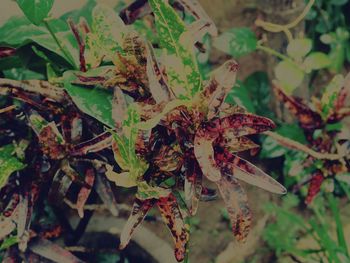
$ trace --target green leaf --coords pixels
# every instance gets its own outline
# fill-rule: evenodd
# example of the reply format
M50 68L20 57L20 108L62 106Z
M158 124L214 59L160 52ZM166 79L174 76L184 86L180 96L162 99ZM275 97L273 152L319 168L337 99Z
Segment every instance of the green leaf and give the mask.
M233 87L229 93L226 98L226 102L233 105L238 105L245 108L248 112L255 113L255 109L249 94L249 91L243 83L239 81L237 81L236 85Z
M91 67L95 67L99 65L103 59L110 61L117 58L116 53L117 52L123 53L122 45L124 37L129 30L125 25L121 18L119 17L113 9L105 5L99 4L94 7L92 15L92 32L88 33L86 39L86 56L87 64Z
M33 24L38 25L47 17L53 5L54 1L55 0L17 0L17 3L22 10L23 12L26 16Z
M288 61L281 61L275 68L275 73L277 80L279 80L285 91L289 94L291 94L295 88L296 88L302 84L304 77L304 72L298 67L292 63Z
M213 46L222 51L229 54L235 58L239 58L248 54L255 51L257 47L257 40L256 36L254 32L248 28L243 27L241 28L233 28L225 32L218 37L214 39Z
M37 79L42 80L45 78L42 74L32 71L28 69L22 68L13 68L9 70L4 70L3 73L5 78L17 80L26 80Z
M340 6L345 4L349 1L347 0L330 0L329 2L333 5Z
M64 87L72 98L77 107L85 113L93 117L104 124L110 127L114 127L114 122L112 116L112 103L113 97L112 92L96 87L92 88L88 87L82 87L71 83L77 79L76 74L82 74L81 72L75 71L66 71L63 75L64 83ZM99 68L88 72L83 76L95 76L104 71L103 68Z
M259 115L270 117L273 117L273 113L269 107L271 96L270 89L270 85L268 76L266 72L255 72L247 77L244 81L244 85L249 92L249 95L252 101L252 103L255 109L255 112Z
M13 172L21 170L27 166L21 162L18 158L14 156L15 148L11 143L0 148L0 168L1 166L0 173L0 189L2 189L6 184L9 177Z
M0 249L0 251L6 250L8 248L17 243L18 243L18 237L16 236L11 236L6 238L5 238L1 244Z
M327 54L320 52L314 52L309 55L306 58L303 63L304 69L305 67L306 72L311 72L312 70L316 70L328 67L331 63L331 61Z
M169 79L170 86L182 86L185 90L187 94L177 94L178 96L193 97L201 88L201 77L195 55L194 48L194 42L191 35L192 33L186 30L185 24L176 12L166 1L158 0L150 0L149 2L155 16L156 27L160 41L160 45L166 49L168 55L165 66L166 66Z
M10 18L0 29L0 43L7 44L14 47L18 47L26 43L33 36L39 35L48 34L48 31L42 27L38 27L31 24L29 20L25 17L20 17L16 16Z
M312 47L312 40L307 38L302 38L304 39L295 39L290 42L287 48L287 52L289 56L295 59L300 59L305 56L309 53Z

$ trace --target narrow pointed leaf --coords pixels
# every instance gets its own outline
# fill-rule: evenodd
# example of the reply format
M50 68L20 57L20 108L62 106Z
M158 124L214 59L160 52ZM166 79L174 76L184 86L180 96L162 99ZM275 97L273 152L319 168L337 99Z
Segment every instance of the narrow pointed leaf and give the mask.
M167 225L173 237L175 245L175 257L179 262L183 260L185 256L186 252L186 248L189 237L189 228L185 223L183 218L178 204L174 195L170 194L168 197L160 198L157 202L158 207L162 215L163 220Z
M247 202L247 198L246 194L236 179L231 176L224 175L217 183L218 188L225 203L229 216L232 226L233 233L238 241L245 242L251 226L251 213Z
M46 239L40 238L37 239L30 243L29 248L30 250L36 254L49 260L55 262L76 263L80 263L84 262L80 260L67 250L64 249L58 245Z
M222 166L222 171L231 175L238 179L250 184L261 188L270 192L280 194L284 194L288 191L279 183L260 169L254 165L247 161L237 156L232 154L226 150L224 152L224 160L221 160L221 158L217 158L218 165Z
M125 226L123 228L120 238L120 242L119 249L123 249L126 247L130 240L135 229L141 224L149 210L154 206L155 200L153 199L143 200L143 201L136 199L133 205L133 207L130 215Z
M85 173L85 183L90 186L90 188L84 187L82 187L78 194L77 203L76 205L79 216L82 218L84 217L84 206L87 201L92 190L93 185L95 180L95 174L93 169L91 168L89 168Z
M207 102L208 108L208 118L209 120L216 116L220 107L221 107L226 98L228 94L235 85L238 66L237 62L234 60L230 60L226 62L212 73L209 82L202 92L202 95Z

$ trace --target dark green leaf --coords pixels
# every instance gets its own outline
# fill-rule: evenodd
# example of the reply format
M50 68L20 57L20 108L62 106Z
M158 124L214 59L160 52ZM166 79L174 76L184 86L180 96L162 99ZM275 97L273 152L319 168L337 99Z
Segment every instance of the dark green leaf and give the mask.
M255 113L255 109L251 99L250 96L249 91L243 83L237 80L237 84L231 90L227 96L226 101L226 102L233 105L238 105L245 108L248 112Z
M95 118L104 124L110 127L114 127L114 122L112 116L112 101L113 97L112 92L95 87L83 87L76 85L74 85L71 83L77 79L75 73L81 74L81 72L70 71L66 71L63 76L64 80L64 86L67 91L74 101L78 108L87 114ZM89 72L85 75L92 74L89 76L95 76L102 69L97 69Z

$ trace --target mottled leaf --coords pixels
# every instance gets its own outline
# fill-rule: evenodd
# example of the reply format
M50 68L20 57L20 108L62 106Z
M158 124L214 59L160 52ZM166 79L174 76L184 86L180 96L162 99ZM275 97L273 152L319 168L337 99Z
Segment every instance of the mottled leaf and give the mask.
M175 245L175 257L179 262L183 260L186 254L186 248L189 237L189 227L185 223L183 218L178 204L174 195L170 194L168 197L160 198L157 202L158 207L161 213L162 217L164 221L167 225L173 237Z
M141 224L149 210L152 208L155 203L155 199L143 200L143 201L136 199L133 205L133 207L130 215L125 226L123 228L120 238L120 242L119 249L123 249L126 247L130 240L135 229Z
M67 250L64 249L58 245L46 239L40 238L38 238L34 240L29 244L29 249L36 254L37 254L51 261L55 262L76 263L80 263L84 262L80 260Z
M4 187L6 184L9 177L13 172L18 171L23 169L27 166L21 162L15 155L15 147L11 143L0 148L0 168L1 166L0 175L0 189Z
M273 87L276 95L279 100L284 103L285 107L287 107L292 114L295 115L300 123L301 127L305 128L306 129L316 129L321 127L322 125L322 119L320 115L312 110L304 103L300 100L298 100L291 96L289 96L280 88L276 82L275 81Z
M84 216L84 206L87 201L92 190L93 185L95 180L95 174L93 169L91 168L89 168L85 173L85 183L91 188L83 187L81 188L78 194L76 206L80 218L83 218Z
M238 241L245 242L251 226L251 213L247 202L247 198L246 194L236 179L231 176L224 175L217 183L218 187L221 195L225 203L232 226L233 233Z
M183 39L187 42L183 44L180 38L187 32L185 24L173 8L166 2L158 0L150 0L149 3L155 15L156 22L156 26L160 39L160 43L167 51L168 55L175 55L166 64L169 83L171 87L181 86L186 90L186 94L175 94L177 95L190 96L190 97L197 93L201 88L201 79L198 67L194 53L194 41L190 41L192 36L188 35Z
M218 165L222 166L222 171L227 174L234 176L234 177L252 185L256 186L273 193L282 194L286 194L286 189L279 183L260 169L254 165L247 161L225 150L224 153L224 157L216 158Z

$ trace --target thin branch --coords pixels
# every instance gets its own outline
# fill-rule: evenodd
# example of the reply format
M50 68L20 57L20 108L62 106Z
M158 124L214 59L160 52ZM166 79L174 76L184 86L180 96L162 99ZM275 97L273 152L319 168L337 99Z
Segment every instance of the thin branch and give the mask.
M286 35L289 41L293 39L290 29L294 27L302 21L310 10L313 5L315 2L315 0L310 0L308 4L305 7L302 13L293 21L285 25L280 25L264 21L260 19L258 19L255 23L256 25L261 27L265 30L271 32L277 33L280 32L284 32Z
M338 160L342 158L347 154L345 153L332 154L330 153L323 153L317 152L298 142L285 137L278 134L274 132L269 131L265 131L264 134L269 136L274 139L280 144L290 149L297 150L299 150L306 153L311 156L317 159Z
M9 111L11 111L15 109L17 107L14 105L13 105L0 109L0 114L5 113Z

